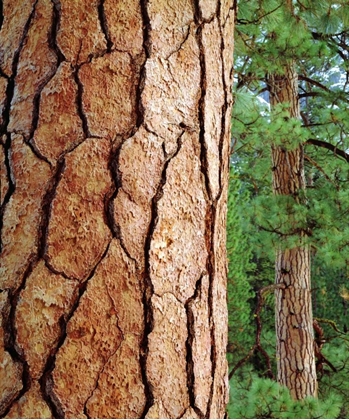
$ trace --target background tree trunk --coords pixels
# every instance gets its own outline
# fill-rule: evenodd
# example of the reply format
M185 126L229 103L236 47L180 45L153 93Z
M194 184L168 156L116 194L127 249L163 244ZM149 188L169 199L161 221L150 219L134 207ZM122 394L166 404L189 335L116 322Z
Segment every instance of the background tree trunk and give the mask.
M234 11L231 1L187 0L166 1L94 0L10 0L3 3L3 20L0 34L1 180L1 331L0 413L8 417L128 417L210 418L223 417L228 396L226 351L227 333L225 229L229 155Z
M275 290L276 298L276 320L278 381L289 388L293 397L297 399L303 399L307 396L317 396L317 381L315 361L313 323L310 277L310 250L304 243L305 235L304 231L298 231L291 214L289 214L289 226L285 229L294 235L298 235L299 246L290 249L283 243L285 239L281 237L281 244L276 253L276 284L284 286ZM302 144L295 148L290 146L288 139L284 139L284 145L272 147L273 190L276 195L284 195L298 203L304 195L305 185L303 148ZM278 104L287 104L290 118L300 118L300 113L298 99L298 78L294 65L288 64L283 75L271 75L268 80L271 107L275 108Z

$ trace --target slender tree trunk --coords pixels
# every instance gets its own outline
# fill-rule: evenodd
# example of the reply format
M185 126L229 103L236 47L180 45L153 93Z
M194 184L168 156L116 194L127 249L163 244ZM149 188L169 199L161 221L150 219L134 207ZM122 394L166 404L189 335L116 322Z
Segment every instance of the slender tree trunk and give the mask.
M228 396L226 351L227 335L225 229L229 153L234 12L232 3L206 0L147 1L125 0L8 0L3 3L3 20L0 34L1 180L1 247L0 412L7 417L214 418L223 417Z
M317 381L315 363L312 307L310 277L310 250L304 243L305 236L304 232L298 230L299 240L299 246L290 249L282 243L285 238L281 238L281 244L276 253L276 284L281 285L281 288L276 289L276 320L278 381L289 388L293 397L299 399L317 395ZM304 197L305 183L303 149L302 145L292 149L285 138L284 145L272 147L273 190L275 195L284 195L297 202ZM279 104L288 104L289 118L300 118L300 113L298 99L298 77L293 64L286 65L284 75L273 75L268 78L271 108ZM292 234L297 232L290 215L288 229Z

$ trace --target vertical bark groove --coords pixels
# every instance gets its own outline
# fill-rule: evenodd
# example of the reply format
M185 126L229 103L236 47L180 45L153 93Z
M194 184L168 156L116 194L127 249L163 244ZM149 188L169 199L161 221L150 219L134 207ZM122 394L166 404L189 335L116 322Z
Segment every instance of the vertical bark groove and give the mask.
M186 312L187 316L187 320L188 336L186 344L187 352L187 383L189 394L190 407L192 407L199 419L205 418L205 414L197 407L196 400L196 396L194 391L195 387L194 361L193 356L193 343L195 336L195 316L192 307L194 300L198 298L198 297L201 292L202 284L202 280L203 276L202 275L196 283L195 291L193 296L189 298L185 305Z
M45 402L46 401L56 418L65 418L65 414L60 402L54 392L54 384L52 376L52 373L55 367L55 362L58 351L61 349L67 337L67 325L74 315L85 293L90 280L94 276L97 269L100 264L105 258L108 252L110 246L110 242L101 258L94 267L86 281L77 286L78 290L78 295L65 319L62 315L59 320L60 324L61 332L59 340L55 348L51 350L51 353L45 365L44 371L39 381ZM61 273L56 273L61 275Z
M48 188L43 198L41 206L42 210L42 216L39 228L39 236L38 255L38 259L44 258L47 250L47 244L48 226L50 218L52 202L56 194L57 187L59 183L65 167L65 163L64 159L57 162L55 173L52 177L51 184Z
M144 383L146 387L146 391L147 401L143 415L145 417L154 403L154 396L152 390L152 386L148 379L147 368L147 361L149 350L149 334L153 331L154 325L154 318L152 302L152 297L154 294L154 287L151 280L150 267L150 253L151 243L158 220L158 203L163 195L163 188L166 183L166 174L168 166L172 159L179 153L181 146L181 138L184 132L177 140L177 150L169 157L168 157L163 166L160 183L158 185L157 190L152 200L151 207L151 219L145 245L145 262L144 287L143 298L145 314L145 331L142 346L141 358L142 362L142 374Z
M101 27L104 34L107 45L107 53L111 52L113 46L113 42L111 41L107 23L106 19L105 14L104 6L105 0L100 0L100 2L98 6L98 15L100 22Z
M81 120L84 134L85 138L86 139L92 136L90 132L88 124L88 120L85 114L83 107L83 97L84 87L82 83L79 78L79 73L80 67L77 67L74 72L74 79L77 86L76 104L78 112L78 114Z
M211 201L212 199L212 194L210 189L210 185L209 178L207 172L207 154L204 137L205 135L204 121L205 109L206 82L206 67L205 60L203 52L202 37L202 27L198 26L196 33L196 38L200 53L200 58L201 78L200 83L201 93L199 103L198 113L199 113L198 117L200 126L200 131L199 135L201 147L201 154L200 158L201 162L201 170L205 179L206 191ZM195 10L200 10L198 6L196 6ZM198 12L195 13L198 14Z
M64 55L60 49L57 42L57 34L59 29L60 23L61 11L61 7L60 0L51 0L53 5L53 10L52 29L48 41L51 48L55 53L57 57L57 69L63 61L67 61Z

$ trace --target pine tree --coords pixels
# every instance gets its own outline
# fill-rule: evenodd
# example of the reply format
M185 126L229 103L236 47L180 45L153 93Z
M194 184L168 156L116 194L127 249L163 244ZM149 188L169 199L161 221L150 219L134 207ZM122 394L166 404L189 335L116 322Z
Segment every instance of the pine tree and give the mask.
M301 244L310 249L317 265L336 265L338 270L346 265L348 197L345 187L348 173L348 161L346 141L349 130L345 110L348 97L347 91L348 51L348 5L344 2L332 3L325 1L315 3L308 1L293 3L293 12L287 16L278 2L265 1L261 2L241 2L239 6L236 45L236 68L238 76L234 115L235 150L238 157L233 158L245 179L251 180L251 188L255 193L250 206L254 213L255 238L249 238L256 252L268 260L271 252L261 251L263 247L278 248L282 238L282 249L290 249ZM301 191L290 199L271 196L270 165L269 149L282 146L288 154L298 149L303 155L305 174ZM298 79L297 90L300 103L300 118L292 119L289 114L290 100L274 102L271 113L268 103L270 99L266 93L270 79L285 76L285 63L294 63ZM249 102L254 93L257 98Z

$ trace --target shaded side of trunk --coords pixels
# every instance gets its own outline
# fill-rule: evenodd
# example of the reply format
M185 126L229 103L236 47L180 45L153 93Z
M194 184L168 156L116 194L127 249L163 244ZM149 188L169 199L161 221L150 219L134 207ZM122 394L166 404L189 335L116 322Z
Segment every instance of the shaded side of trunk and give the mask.
M312 307L310 277L310 249L304 244L304 232L297 230L290 215L287 230L292 234L298 234L299 246L289 249L283 244L284 238L280 237L281 243L276 253L276 284L284 286L276 290L276 320L278 381L289 388L293 397L299 399L317 395L317 381L315 363ZM285 195L297 202L304 197L305 183L303 149L302 144L293 150L287 145L289 140L285 139L285 145L272 147L273 191L275 195ZM297 73L291 63L286 67L283 75L271 75L268 80L270 95L270 101L272 109L279 104L287 104L290 118L300 118L298 98L298 84Z
M229 158L234 14L233 2L216 0L132 1L11 0L4 2L0 42L0 104L1 112L0 161L1 168L0 369L0 414L7 417L124 418L215 418L224 416L228 396L226 351L227 333L225 230Z

